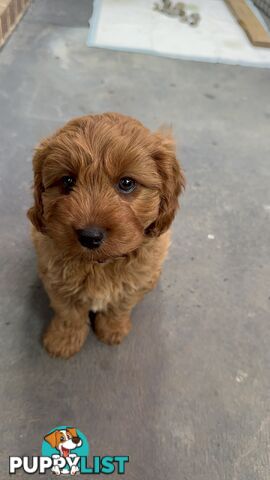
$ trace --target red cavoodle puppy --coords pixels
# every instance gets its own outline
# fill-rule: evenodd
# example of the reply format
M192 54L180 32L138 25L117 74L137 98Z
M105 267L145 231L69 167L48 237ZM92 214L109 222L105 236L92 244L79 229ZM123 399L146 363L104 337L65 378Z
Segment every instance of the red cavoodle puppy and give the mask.
M185 185L184 177L176 159L174 143L171 137L160 132L152 133L137 120L117 113L107 113L99 115L89 115L72 120L54 134L40 143L33 158L34 180L34 205L27 214L33 225L33 239L37 254L39 273L49 297L55 314L43 336L44 347L53 356L68 358L80 350L89 332L89 310L96 312L95 333L100 340L110 345L119 344L131 329L130 315L133 307L157 282L169 245L169 229L178 205L178 197Z

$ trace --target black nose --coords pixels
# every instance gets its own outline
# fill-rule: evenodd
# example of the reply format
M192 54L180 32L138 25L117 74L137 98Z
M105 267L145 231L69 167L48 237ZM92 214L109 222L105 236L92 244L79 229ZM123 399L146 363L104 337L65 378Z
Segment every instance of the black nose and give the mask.
M80 442L80 438L78 437L72 437L72 441L76 444L78 444Z
M102 228L93 226L82 230L77 230L78 239L82 246L83 246L90 249L95 249L99 248L103 241L105 237L105 232Z

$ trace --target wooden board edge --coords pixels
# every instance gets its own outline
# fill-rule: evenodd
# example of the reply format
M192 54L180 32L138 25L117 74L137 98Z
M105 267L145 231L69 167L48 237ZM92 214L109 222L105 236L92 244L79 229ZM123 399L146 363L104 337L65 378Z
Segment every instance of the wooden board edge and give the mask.
M270 48L270 34L266 31L264 27L245 1L246 0L224 0L233 13L236 18L238 22L245 31L248 37L253 45L259 47Z
M26 12L31 2L31 0L21 0L20 3L18 1L16 6L20 5L20 9L16 11L16 13L15 17L13 21L11 21L11 16L9 11L10 5L13 1L11 0L6 6L4 10L1 11L0 16L0 49L2 48L16 27ZM4 31L3 30L2 18L4 15L8 15L9 19L8 25L8 29Z

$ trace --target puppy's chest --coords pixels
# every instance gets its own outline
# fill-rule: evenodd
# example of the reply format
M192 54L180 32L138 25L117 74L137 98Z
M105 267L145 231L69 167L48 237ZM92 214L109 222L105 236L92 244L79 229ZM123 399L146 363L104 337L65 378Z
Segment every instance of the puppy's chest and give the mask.
M98 311L105 310L109 303L114 303L120 300L124 292L123 280L121 275L113 275L109 273L104 269L94 268L79 268L76 266L63 270L59 281L61 285L61 291L63 296L72 297L75 302L78 301L88 304L89 308L93 311Z
M81 289L79 294L82 301L89 304L89 308L94 312L105 310L107 305L112 302L113 302L119 297L122 290L121 286L116 283L113 287L108 278L101 281L98 275L88 274L85 278L81 286Z

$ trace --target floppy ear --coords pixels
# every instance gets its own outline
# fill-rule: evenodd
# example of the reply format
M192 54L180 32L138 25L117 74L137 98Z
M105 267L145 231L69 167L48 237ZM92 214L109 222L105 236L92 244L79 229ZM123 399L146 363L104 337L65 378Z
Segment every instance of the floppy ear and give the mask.
M163 133L159 132L155 134L156 144L155 149L152 155L156 162L157 168L162 181L162 185L160 195L160 203L158 216L154 222L148 227L146 233L152 236L158 236L165 232L170 226L174 218L177 209L179 205L178 201L178 197L185 187L185 177L176 158L175 143L172 137L169 133L165 136Z
M34 197L34 206L28 210L27 215L30 220L37 230L45 234L45 230L43 220L43 210L42 195L44 188L42 182L42 166L45 156L45 142L42 142L37 148L33 158L34 183L33 189Z
M76 437L78 436L77 433L76 429L74 428L67 428L67 431L73 436L71 437Z
M51 448L55 448L57 444L57 441L56 436L57 430L45 436L44 439L46 441L53 447Z

